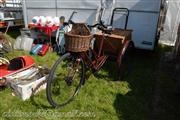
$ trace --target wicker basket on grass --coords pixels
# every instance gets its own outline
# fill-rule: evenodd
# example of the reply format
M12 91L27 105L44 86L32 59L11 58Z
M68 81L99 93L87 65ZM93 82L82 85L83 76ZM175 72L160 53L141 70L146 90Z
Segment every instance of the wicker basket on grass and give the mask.
M85 24L81 23L76 23L78 24L74 24L71 31L67 33L65 33L65 46L67 51L74 52L83 52L89 50L90 44L90 42L93 37L93 35L91 35L90 31Z

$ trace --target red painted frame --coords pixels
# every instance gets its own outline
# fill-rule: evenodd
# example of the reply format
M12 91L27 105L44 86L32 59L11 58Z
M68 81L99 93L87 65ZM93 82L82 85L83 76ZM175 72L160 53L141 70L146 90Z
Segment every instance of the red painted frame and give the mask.
M108 35L103 33L102 35L102 39L99 45L99 51L94 51L96 50L90 49L89 51L78 53L76 55L78 54L78 58L79 57L84 61L87 66L88 64L88 67L96 71L97 70L99 70L103 65L106 61L109 56L110 55L105 55L104 52L103 48L104 44L104 41L107 40L108 45L109 45L112 50L112 51L116 49L112 44L110 40L109 42L106 38L106 35ZM118 65L118 67L120 67L123 56L124 55L127 48L128 48L129 44L131 41L132 40L127 40L123 45L122 49L120 49L117 56L115 56L116 58L116 62ZM92 60L88 54L89 54L90 51L93 56L95 58Z

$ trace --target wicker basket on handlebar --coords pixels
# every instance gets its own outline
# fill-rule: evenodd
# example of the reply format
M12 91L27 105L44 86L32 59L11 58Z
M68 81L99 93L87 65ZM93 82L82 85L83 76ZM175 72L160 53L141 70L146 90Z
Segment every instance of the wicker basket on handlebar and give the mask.
M65 46L67 51L74 52L83 52L89 50L90 46L90 42L93 37L93 35L91 35L90 31L85 24L81 23L78 23L74 24L71 31L67 33L65 33Z

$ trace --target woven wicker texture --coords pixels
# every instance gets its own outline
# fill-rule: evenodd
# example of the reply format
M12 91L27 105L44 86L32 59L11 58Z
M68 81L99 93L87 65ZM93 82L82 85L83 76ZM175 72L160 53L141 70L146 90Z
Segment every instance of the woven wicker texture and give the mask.
M82 23L76 23L78 24L74 24L71 31L67 33L65 33L65 46L67 51L74 52L81 52L89 50L90 44L90 42L93 37L90 32L86 25Z

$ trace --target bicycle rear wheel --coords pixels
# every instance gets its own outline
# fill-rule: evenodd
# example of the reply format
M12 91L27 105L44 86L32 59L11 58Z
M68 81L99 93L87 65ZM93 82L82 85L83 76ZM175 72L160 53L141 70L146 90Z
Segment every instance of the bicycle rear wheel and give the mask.
M84 65L83 60L74 58L70 53L68 53L59 58L53 66L50 72L49 77L47 82L47 86L46 91L48 102L54 107L62 107L72 101L75 96L76 96L80 89L84 79Z
M6 35L0 32L0 48L1 50L0 51L4 51L4 53L7 53L13 50L12 44Z
M118 69L118 80L122 80L126 77L127 77L130 72L131 72L132 68L133 56L134 44L131 42L130 42L126 50L124 55L122 57L121 64L119 68Z

